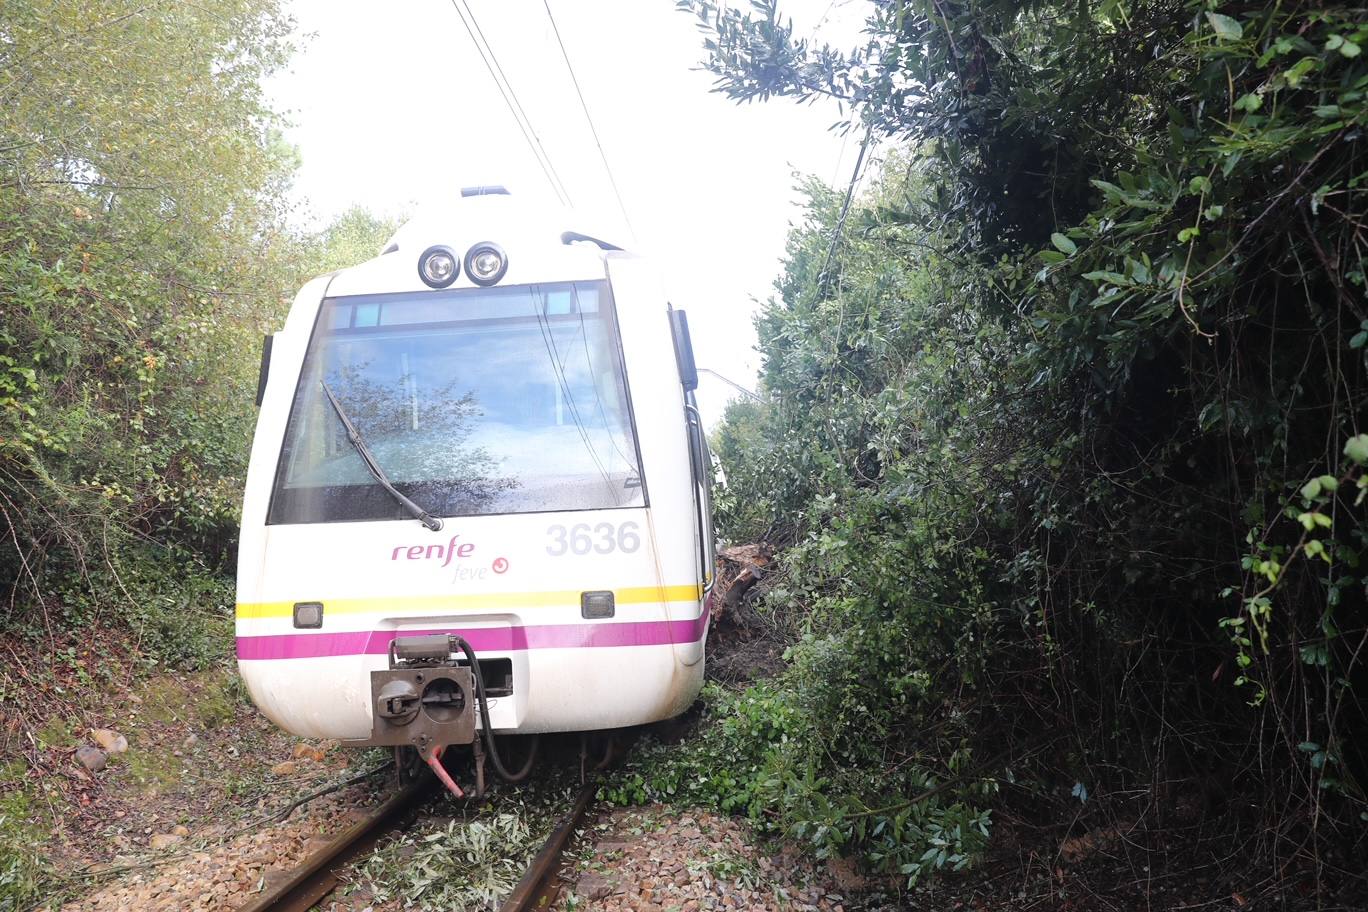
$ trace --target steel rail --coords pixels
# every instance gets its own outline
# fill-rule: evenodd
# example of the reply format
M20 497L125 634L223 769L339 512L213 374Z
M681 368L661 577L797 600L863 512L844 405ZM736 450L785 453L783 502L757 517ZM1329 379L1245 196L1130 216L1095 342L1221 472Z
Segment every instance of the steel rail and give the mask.
M410 822L418 807L435 789L435 782L431 777L423 776L391 797L364 818L351 825L327 846L309 857L292 871L289 878L259 896L256 901L240 908L237 912L307 912L336 888L340 882L337 872L353 859L374 847L382 838Z
M593 802L598 784L591 778L581 789L572 807L559 821L517 885L500 907L500 912L530 912L549 908L559 889L556 879L560 861L571 837L583 821Z
M351 825L326 846L291 871L289 877L240 908L237 912L308 912L337 888L341 882L339 874L347 864L372 849L385 836L408 825L417 815L417 808L438 789L435 778L424 776L394 795L364 818ZM500 912L530 912L548 909L557 897L560 885L556 877L565 851L593 804L598 784L591 778L580 790L572 806L559 820L518 883L500 907Z

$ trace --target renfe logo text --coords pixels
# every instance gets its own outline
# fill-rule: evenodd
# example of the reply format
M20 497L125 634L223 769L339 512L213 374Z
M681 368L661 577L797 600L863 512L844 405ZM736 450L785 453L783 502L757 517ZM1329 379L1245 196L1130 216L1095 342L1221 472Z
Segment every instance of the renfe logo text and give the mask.
M476 546L472 543L457 544L460 535L453 535L447 545L436 544L430 545L397 546L393 549L391 561L400 561L402 552L404 560L442 560L441 567L447 567L453 559L470 557Z

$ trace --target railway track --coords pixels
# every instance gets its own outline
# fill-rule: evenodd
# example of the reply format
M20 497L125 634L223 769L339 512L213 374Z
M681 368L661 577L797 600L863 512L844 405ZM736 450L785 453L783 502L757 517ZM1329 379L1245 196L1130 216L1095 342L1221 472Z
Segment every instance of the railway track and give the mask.
M363 819L350 826L326 847L310 856L290 873L289 877L261 895L251 904L241 907L237 912L307 912L329 896L341 883L340 874L347 866L372 850L387 836L411 825L424 802L440 788L433 777L425 775L390 798ZM596 784L591 778L579 791L571 807L559 820L515 887L500 907L501 912L527 912L549 908L559 892L558 873L562 856L573 834L582 822L592 804Z

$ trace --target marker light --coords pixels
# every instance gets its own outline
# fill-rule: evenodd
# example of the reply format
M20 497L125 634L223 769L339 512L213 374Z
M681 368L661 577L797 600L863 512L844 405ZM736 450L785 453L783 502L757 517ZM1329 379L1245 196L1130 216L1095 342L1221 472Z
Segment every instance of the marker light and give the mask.
M581 592L581 609L582 617L589 619L610 618L615 616L615 598L612 591L602 590Z
M301 602L293 604L293 624L295 628L306 629L317 629L322 627L323 613L323 604L319 602Z
M507 257L500 246L491 242L481 242L471 247L464 259L464 264L468 277L477 284L483 286L493 285L503 278L507 270Z
M429 286L435 288L445 288L455 281L459 270L458 261L454 253L449 247L438 245L429 248L423 252L418 261L418 269L421 279Z

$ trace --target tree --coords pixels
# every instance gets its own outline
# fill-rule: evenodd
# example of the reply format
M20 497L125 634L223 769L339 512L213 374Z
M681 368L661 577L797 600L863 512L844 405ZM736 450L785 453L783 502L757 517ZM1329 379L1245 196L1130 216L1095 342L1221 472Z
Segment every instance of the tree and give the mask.
M845 53L808 44L763 0L747 11L694 0L718 90L736 99L832 96L847 105L848 126L901 144L905 158L883 168L884 184L840 222L829 191L813 190L812 220L794 233L779 295L758 319L770 405L761 420L763 443L722 450L733 497L793 542L771 608L803 612L807 630L776 700L831 723L770 750L761 766L789 797L782 823L829 849L858 846L878 865L918 873L945 856L898 812L929 813L986 786L979 774L921 804L901 801L934 769L976 769L963 758L1031 755L1042 731L1054 733L1053 766L1020 759L1011 771L1050 788L1086 783L1088 820L1126 812L1121 794L1167 775L1223 800L1243 791L1277 835L1259 847L1277 861L1307 840L1350 844L1365 805L1362 702L1365 532L1365 343L1363 259L1365 28L1360 11L1341 4L906 0L873 7L865 46ZM1311 835L1289 822L1317 818Z
M51 609L77 611L70 581L100 575L109 586L90 590L100 602L122 589L107 577L138 574L138 555L150 547L159 561L219 566L231 555L247 443L260 333L282 315L285 298L297 284L301 243L285 225L285 195L295 154L280 141L277 116L265 104L259 81L287 59L290 23L273 0L209 0L205 3L137 5L118 2L22 2L8 4L0 40L0 342L0 566L11 627L28 628Z

